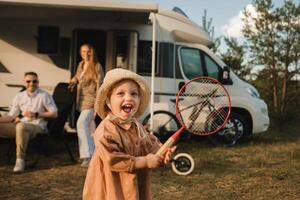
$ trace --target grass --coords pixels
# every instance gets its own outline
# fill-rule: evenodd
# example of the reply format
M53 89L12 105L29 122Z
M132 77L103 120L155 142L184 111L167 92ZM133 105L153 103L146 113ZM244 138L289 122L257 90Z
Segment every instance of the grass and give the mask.
M179 176L174 173L168 165L153 172L153 199L160 200L182 199L187 200L235 200L272 199L289 200L300 199L300 135L299 126L294 126L283 132L275 131L271 130L265 133L252 136L248 140L237 146L232 148L214 147L207 141L194 141L187 143L178 143L178 152L185 152L191 154L195 161L195 169L192 174L185 176ZM0 199L22 200L25 199L48 199L54 200L62 199L66 200L81 199L81 196L86 170L81 168L79 163L75 164L70 164L68 157L63 150L61 153L56 152L47 157L42 157L40 162L36 168L27 170L25 173L16 175L12 173L13 164L6 164L2 153L0 163ZM3 151L5 144L1 143L0 150ZM76 147L75 141L72 147Z

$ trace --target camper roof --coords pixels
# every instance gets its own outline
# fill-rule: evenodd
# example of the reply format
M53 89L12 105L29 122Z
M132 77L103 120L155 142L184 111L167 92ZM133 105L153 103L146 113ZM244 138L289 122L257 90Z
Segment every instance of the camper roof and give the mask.
M126 11L147 12L157 12L158 10L158 4L152 3L137 3L119 2L111 1L91 0L0 0L0 4L13 5L21 5L49 7L49 6L53 7L66 8L78 8L83 9L81 8L96 10L111 10Z
M106 19L106 21L112 20L116 21L116 16L118 21L124 21L134 23L138 23L149 24L149 13L156 13L156 19L158 23L158 27L166 33L162 35L171 36L176 42L198 43L206 45L212 44L212 40L202 27L189 19L185 16L173 11L167 11L159 9L159 5L155 3L133 3L112 1L90 0L0 0L0 18L22 19L31 18L45 19L56 18L63 19L70 18L74 20L79 19L84 19L88 20L93 19Z
M149 14L153 12L158 12L158 4L140 3L129 3L112 1L90 0L0 0L0 19L20 19L59 20L71 20L78 21L82 20L93 21L102 21L111 22L147 24L149 21Z
M175 41L179 42L192 43L199 43L208 46L212 44L213 42L212 38L211 38L205 30L197 24L186 17L182 15L172 11L167 11L159 10L158 15L157 13L156 19L158 22L159 26L168 32L171 33Z

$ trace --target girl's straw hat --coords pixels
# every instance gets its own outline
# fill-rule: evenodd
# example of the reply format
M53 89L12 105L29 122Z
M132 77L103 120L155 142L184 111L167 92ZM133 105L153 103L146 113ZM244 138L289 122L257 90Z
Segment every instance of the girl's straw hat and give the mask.
M150 98L150 90L146 82L143 77L135 73L125 69L117 68L107 72L104 78L103 83L99 89L97 95L95 105L95 110L99 116L103 119L105 118L110 111L106 104L106 101L108 97L109 92L113 89L112 87L117 83L123 80L132 80L138 84L140 88L140 99L141 99L139 107L137 113L134 115L137 117L141 116L144 112L148 106L148 105Z

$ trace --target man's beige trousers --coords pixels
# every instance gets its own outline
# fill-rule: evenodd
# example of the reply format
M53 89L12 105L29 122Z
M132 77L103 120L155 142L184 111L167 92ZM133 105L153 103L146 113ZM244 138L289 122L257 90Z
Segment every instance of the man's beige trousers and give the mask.
M26 152L28 144L31 139L35 138L38 133L40 133L44 132L43 129L36 125L29 123L24 123L20 122L16 124L14 123L0 123L0 137L9 138L16 138L16 157L19 158L25 159Z

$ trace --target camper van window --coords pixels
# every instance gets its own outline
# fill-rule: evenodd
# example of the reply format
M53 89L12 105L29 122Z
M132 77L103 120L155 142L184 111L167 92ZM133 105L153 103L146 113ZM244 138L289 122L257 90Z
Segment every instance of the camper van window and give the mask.
M183 79L183 78L180 67L179 59L178 54L179 54L178 50L181 46L180 45L176 45L175 56L175 78L178 79Z
M69 69L69 63L70 51L70 47L71 41L70 43L70 38L64 37L60 37L59 42L60 43L59 48L59 53L57 54L49 54L49 57L56 66L62 69Z
M137 69L137 73L141 75L150 75L151 73L152 54L151 47L152 49L152 42L150 41L145 41L139 40L138 45L138 54ZM157 69L155 69L155 73L157 74ZM157 49L157 44L156 46L156 51ZM156 59L157 61L157 58Z
M166 77L173 78L174 76L174 63L173 65L174 57L174 46L172 43L168 43L162 42L163 43L159 43L159 66L160 70L159 76L162 77Z
M220 68L216 63L216 62L211 59L207 54L203 53L205 62L206 69L207 71L207 75L210 77L214 77L212 78L218 79L219 72Z
M59 38L59 27L57 26L39 26L38 29L38 35L37 48L37 52L43 54L58 54Z
M198 76L204 76L203 69L201 62L200 52L198 49L188 48L181 48L180 51L181 64L184 75L189 79L191 79Z

